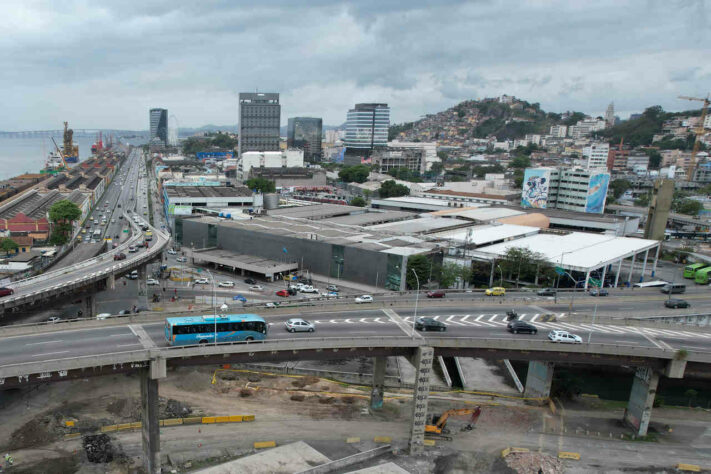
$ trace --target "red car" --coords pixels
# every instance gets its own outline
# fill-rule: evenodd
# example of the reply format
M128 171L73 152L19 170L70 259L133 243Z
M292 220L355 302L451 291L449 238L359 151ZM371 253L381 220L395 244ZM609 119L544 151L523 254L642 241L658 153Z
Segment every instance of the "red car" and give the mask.
M122 260L126 259L126 255L123 253L116 253L113 258L115 261Z
M14 292L14 290L10 288L9 288L4 287L0 288L0 297L8 296L13 294Z
M288 297L289 295L289 294L288 290L280 290L276 292L276 295L282 297Z
M441 290L437 290L433 291L430 291L426 293L427 298L444 298L445 296L445 292Z

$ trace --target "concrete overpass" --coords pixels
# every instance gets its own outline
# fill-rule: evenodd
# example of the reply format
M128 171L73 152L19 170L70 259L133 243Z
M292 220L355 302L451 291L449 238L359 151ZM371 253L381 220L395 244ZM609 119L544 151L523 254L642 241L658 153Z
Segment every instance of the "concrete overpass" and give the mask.
M93 292L101 285L113 287L116 277L137 269L141 275L139 282L145 284L145 264L160 257L161 253L170 240L170 235L151 227L155 238L149 248L133 253L127 251L128 247L143 240L142 230L131 219L128 214L124 213L124 219L132 225L133 236L116 248L98 256L67 267L52 271L30 278L14 282L7 286L14 290L14 294L0 299L0 309L3 313L8 311L36 309L47 300L89 290L90 294L85 299L84 316L93 317L95 313L95 303ZM127 259L116 261L112 258L119 253L126 253Z
M158 421L158 380L165 377L169 369L181 366L309 359L341 359L359 356L374 357L375 365L371 403L375 407L384 390L385 356L404 356L409 358L417 370L411 426L410 451L415 454L422 450L432 363L436 356L476 357L530 361L525 394L529 398L546 399L549 395L555 362L637 366L625 420L641 435L646 433L659 376L680 378L687 374L707 377L711 356L711 331L679 332L648 327L538 321L538 314L522 315L522 319L531 321L539 327L541 334L527 336L507 334L503 315L448 314L457 311L449 307L441 318L448 328L447 333L420 333L412 330L413 314L407 309L382 309L353 305L341 305L329 316L323 316L323 308L313 316L335 319L312 320L318 325L315 333L290 334L282 330L284 319L298 315L291 309L277 309L265 315L271 327L266 341L246 343L169 347L163 335L164 314L142 314L123 319L0 328L0 384L5 388L124 372L141 373L145 463L149 472L158 472L160 456ZM544 333L548 329L564 329L578 332L587 327L595 339L583 344L568 345L549 343Z

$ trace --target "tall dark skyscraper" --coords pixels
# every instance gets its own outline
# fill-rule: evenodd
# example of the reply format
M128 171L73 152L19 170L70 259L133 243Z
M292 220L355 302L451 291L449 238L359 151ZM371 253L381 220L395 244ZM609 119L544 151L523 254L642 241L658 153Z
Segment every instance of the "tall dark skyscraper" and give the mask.
M390 121L390 110L387 104L379 103L362 103L356 105L354 109L350 109L347 114L346 131L344 141L346 148L346 154L350 155L369 156L374 148L387 146L388 132Z
M280 121L279 93L239 93L239 156L248 151L279 151Z
M304 151L304 160L307 162L320 162L322 159L322 118L300 117L288 118L287 139L287 146L290 148L297 148Z
M161 144L165 147L167 145L168 125L168 113L167 109L158 108L154 108L149 111L150 133L150 144Z

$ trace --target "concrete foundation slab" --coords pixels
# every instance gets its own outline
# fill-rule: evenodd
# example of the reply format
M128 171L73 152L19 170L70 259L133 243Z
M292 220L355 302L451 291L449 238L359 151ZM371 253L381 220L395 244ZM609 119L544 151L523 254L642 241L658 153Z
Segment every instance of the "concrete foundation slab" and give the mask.
M261 474L269 472L299 472L309 469L314 466L330 462L328 458L304 442L301 441L265 450L252 455L195 472L203 474L230 474L234 473L247 474Z

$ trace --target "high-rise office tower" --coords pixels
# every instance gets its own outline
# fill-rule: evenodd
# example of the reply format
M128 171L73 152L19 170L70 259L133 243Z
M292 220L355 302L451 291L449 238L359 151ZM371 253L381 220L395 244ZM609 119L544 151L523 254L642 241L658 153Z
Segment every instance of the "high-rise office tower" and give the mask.
M287 137L287 146L290 148L298 148L304 151L304 160L307 162L320 162L322 158L322 118L300 117L288 118Z
M347 155L356 155L365 157L369 156L374 148L387 146L389 123L390 125L390 110L387 104L379 103L362 103L356 105L354 109L349 110L347 115L346 130L344 142Z
M606 126L609 128L615 125L614 105L615 104L611 102L608 106L606 110L605 117Z
M239 156L248 151L279 151L280 121L279 93L239 93Z
M158 108L154 108L149 111L150 133L150 144L161 144L165 147L167 145L168 131L168 113L167 109Z

